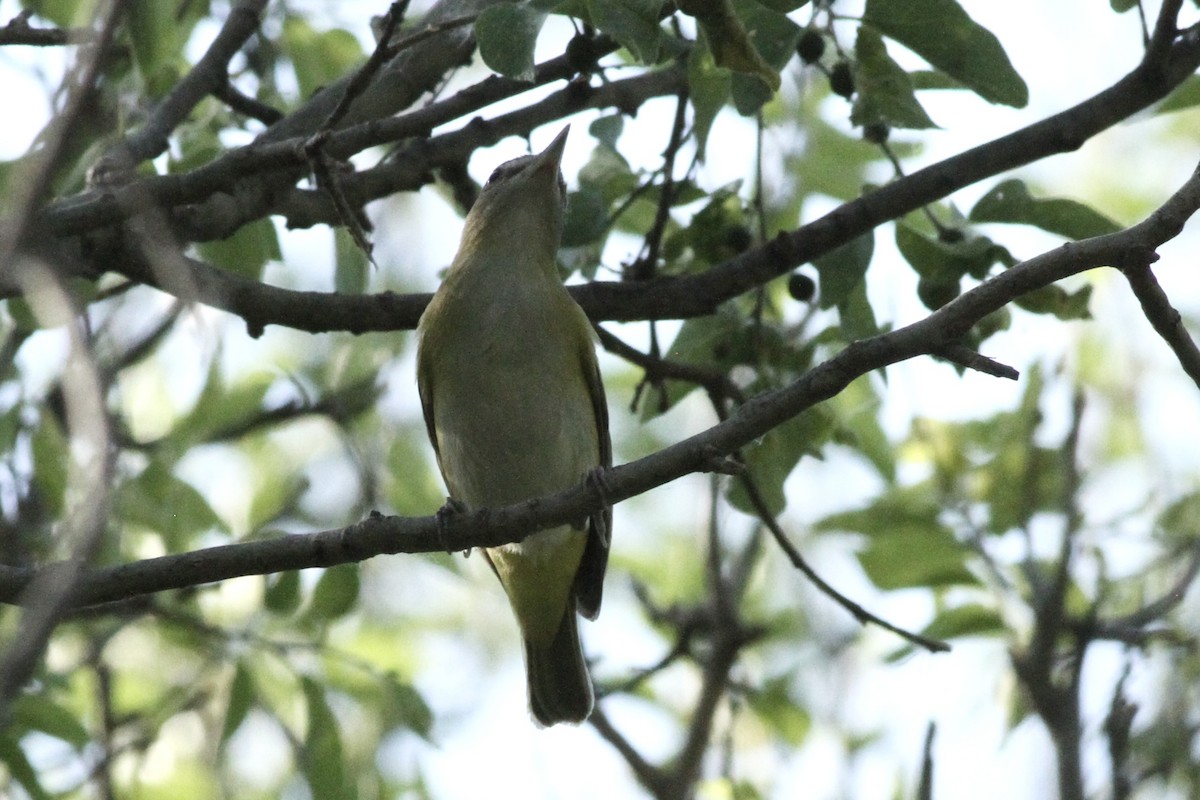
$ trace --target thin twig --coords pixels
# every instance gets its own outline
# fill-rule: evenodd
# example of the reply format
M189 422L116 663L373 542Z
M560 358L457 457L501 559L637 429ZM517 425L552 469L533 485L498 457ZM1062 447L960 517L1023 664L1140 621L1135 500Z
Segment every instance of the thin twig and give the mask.
M1122 270L1147 319L1159 335L1172 350L1184 371L1200 389L1200 350L1184 326L1180 313L1173 307L1149 265L1142 266L1132 265Z

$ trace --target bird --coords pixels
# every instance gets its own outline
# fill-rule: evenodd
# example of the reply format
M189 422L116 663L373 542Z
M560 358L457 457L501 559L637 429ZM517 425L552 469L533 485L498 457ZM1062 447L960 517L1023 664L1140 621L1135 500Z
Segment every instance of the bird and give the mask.
M566 188L560 169L569 126L539 153L507 161L494 170L467 215L458 251L418 324L417 382L427 430L449 495L446 510L499 507L549 495L599 476L612 462L607 405L595 351L596 336L586 315L564 286L557 262L566 205ZM593 690L578 631L577 614L592 620L599 614L612 527L611 505L583 519L535 533L518 543L483 549L509 600L523 640L530 713L538 726L583 722L593 709Z

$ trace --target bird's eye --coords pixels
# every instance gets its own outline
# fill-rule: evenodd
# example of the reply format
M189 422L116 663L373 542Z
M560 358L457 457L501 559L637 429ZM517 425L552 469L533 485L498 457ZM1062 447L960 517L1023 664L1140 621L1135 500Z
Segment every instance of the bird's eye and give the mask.
M501 165L493 170L493 171L484 185L490 185L496 182L505 175L506 171L504 165Z

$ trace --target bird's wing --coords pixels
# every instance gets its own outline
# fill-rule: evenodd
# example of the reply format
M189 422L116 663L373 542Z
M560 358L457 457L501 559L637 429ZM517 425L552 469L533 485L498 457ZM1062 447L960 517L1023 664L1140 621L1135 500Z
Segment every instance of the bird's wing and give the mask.
M589 519L587 541L574 584L578 612L589 619L595 619L599 612L602 598L603 580L606 569L612 533L612 507L607 506ZM595 351L595 339L585 315L579 308L579 315L583 318L584 334L579 337L579 353L581 370L585 378L594 416L600 462L598 466L608 468L612 466L612 453L607 403Z

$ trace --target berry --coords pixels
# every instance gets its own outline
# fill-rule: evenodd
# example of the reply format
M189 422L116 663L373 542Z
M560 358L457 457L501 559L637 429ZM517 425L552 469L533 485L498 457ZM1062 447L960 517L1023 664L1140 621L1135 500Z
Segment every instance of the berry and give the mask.
M843 60L835 64L830 73L830 86L832 91L836 94L845 98L851 98L855 91L854 79L849 62Z
M809 28L801 36L796 47L797 54L804 63L809 64L816 62L823 56L826 47L824 38L817 30Z
M797 272L790 275L787 284L788 291L792 298L800 302L811 302L815 295L816 285L815 281L810 277L802 273Z
M959 281L947 282L936 282L926 278L921 278L918 283L917 291L919 299L929 310L937 310L958 297L961 292Z

